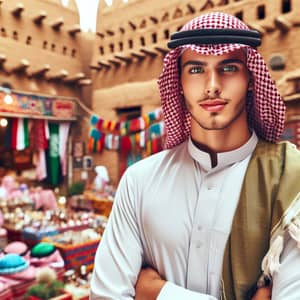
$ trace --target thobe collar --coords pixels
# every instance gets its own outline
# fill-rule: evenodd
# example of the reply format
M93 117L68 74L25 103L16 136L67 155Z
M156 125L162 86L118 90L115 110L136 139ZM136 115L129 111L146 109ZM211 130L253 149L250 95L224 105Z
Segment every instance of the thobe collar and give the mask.
M213 170L218 170L235 163L244 159L250 155L254 150L257 144L258 140L257 136L253 130L251 137L245 144L238 148L231 151L216 153L217 157L217 163L215 167L212 167L211 157L209 153L199 149L195 146L190 136L188 142L188 151L192 158L199 163L202 169L207 172Z

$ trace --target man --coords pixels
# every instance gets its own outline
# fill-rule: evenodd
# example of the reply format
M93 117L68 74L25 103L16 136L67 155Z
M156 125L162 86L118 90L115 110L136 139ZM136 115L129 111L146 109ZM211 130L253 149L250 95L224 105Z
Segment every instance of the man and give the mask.
M300 235L297 217L299 210L297 174L300 170L300 154L290 143L276 143L283 131L285 107L262 58L255 49L260 43L260 36L235 17L222 13L208 13L192 20L172 36L168 46L173 49L167 54L159 81L166 131L166 150L150 157L128 168L120 182L112 213L95 258L95 266L91 284L91 299L128 299L191 300L228 299L233 300L300 299L300 251L297 247Z

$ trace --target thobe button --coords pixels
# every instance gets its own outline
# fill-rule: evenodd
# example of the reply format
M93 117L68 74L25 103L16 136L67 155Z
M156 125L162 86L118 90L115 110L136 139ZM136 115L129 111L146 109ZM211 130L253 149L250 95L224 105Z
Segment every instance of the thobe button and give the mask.
M197 250L198 249L202 247L202 242L197 242L196 245Z
M200 225L199 224L197 228L200 232L202 230L202 226Z

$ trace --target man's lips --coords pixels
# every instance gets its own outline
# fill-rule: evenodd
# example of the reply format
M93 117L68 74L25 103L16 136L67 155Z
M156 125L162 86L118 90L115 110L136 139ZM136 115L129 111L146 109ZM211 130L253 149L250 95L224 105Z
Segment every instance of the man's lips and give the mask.
M219 99L214 99L212 100L206 100L199 103L199 104L203 109L208 111L211 112L218 112L224 109L224 108L227 103L225 100Z

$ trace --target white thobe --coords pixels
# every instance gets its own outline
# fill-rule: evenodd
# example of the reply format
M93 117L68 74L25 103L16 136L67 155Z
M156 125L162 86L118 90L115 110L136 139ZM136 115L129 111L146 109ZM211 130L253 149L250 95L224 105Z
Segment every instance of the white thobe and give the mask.
M239 198L244 177L251 155L257 144L257 138L254 132L248 142L236 150L217 154L217 166L212 168L209 154L198 149L190 140L172 149L160 152L129 167L120 182L111 215L103 237L96 254L91 286L91 299L114 299L119 300L134 299L136 280L142 265L149 265L156 269L167 281L157 298L161 300L217 300L220 296L222 266L225 247L229 235L234 214ZM274 277L273 299L279 300L283 284L279 284L280 276ZM299 298L283 298L286 299L300 299L300 291L289 290L289 286L284 279L287 295ZM295 255L300 270L300 254L295 246L291 246L292 251ZM286 257L290 257L290 253L285 253ZM290 268L289 262L285 268ZM300 271L297 276L300 280Z

